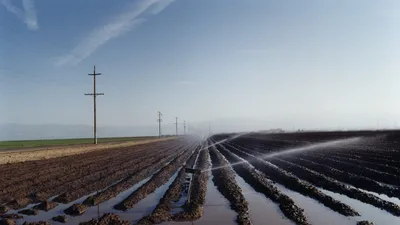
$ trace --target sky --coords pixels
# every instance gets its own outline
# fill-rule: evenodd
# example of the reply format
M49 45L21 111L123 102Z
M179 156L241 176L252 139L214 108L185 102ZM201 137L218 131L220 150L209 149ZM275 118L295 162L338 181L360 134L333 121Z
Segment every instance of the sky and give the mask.
M2 109L0 124L14 123L32 125L49 124L72 125L92 125L92 98L83 95L92 91L92 77L86 74L93 72L93 64L102 75L97 77L97 91L106 93L97 100L98 124L104 126L156 126L157 110L162 112L164 126L172 126L178 116L180 125L184 119L192 125L201 124L221 124L238 129L282 128L287 129L336 129L397 127L400 123L400 87L400 2L396 0L338 0L332 1L310 0L299 1L295 0L128 0L110 1L106 0L64 1L42 0L1 0L0 14L0 105Z

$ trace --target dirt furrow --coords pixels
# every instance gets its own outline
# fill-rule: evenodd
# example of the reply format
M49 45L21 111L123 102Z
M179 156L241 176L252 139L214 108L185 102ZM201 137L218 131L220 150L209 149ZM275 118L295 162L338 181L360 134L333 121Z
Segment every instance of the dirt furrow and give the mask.
M187 203L183 206L184 210L183 212L180 212L172 216L172 220L179 221L192 221L200 218L203 214L203 206L205 202L206 193L207 189L207 184L209 177L209 173L202 173L198 174L194 174L192 180L192 189L190 195L190 199L191 199L190 203ZM200 150L198 160L196 164L196 169L202 170L206 170L210 167L209 160L209 153L208 149Z
M15 209L23 207L30 203L45 200L50 197L66 191L71 191L72 195L69 192L56 198L58 202L66 203L86 194L88 194L96 190L100 187L104 188L105 187L118 180L123 178L135 168L130 165L137 164L137 159L131 158L130 160L121 164L99 165L100 169L95 169L98 171L84 176L75 176L71 175L69 179L62 177L62 178L44 182L38 192L31 194L32 192L29 186L19 192L12 195L15 199L7 203L10 207ZM145 165L150 164L160 156L153 156L150 158L140 163L143 167Z
M10 169L4 177L8 181L1 184L0 183L0 187L3 188L9 185L18 185L17 181L23 181L30 178L29 175L34 174L36 178L43 174L47 175L51 171L55 173L66 168L73 166L70 159L73 159L73 156L66 156L66 157L47 160L42 160L17 163L24 166L19 169L13 168L14 164L10 164ZM79 155L82 156L78 159L75 159L74 164L82 167L103 160L107 159L107 154L103 151L95 155L91 155L86 153ZM119 149L113 150L119 153L130 152L140 154L141 151L146 150L149 146L134 146L130 148L126 147L123 149ZM43 163L43 161L48 161L47 163ZM25 163L29 165L23 165ZM14 179L16 178L22 178L20 179Z
M393 167L400 168L399 156L393 152L387 151L380 151L380 153L376 154L376 150L374 153L369 153L368 151L364 150L355 150L351 148L345 148L342 150L336 151L332 151L332 153L343 157L346 157L354 159L359 159L372 162L378 162L381 164L386 164ZM385 155L381 154L386 154L386 157Z
M121 159L136 158L145 157L144 153L148 152L152 149L164 148L168 148L169 146L162 143L158 143L153 146L147 145L138 146L135 148L131 148L127 147L122 149L116 149L111 153L116 157L110 157L105 150L101 152L106 152L98 155L91 155L87 153L83 154L77 159L70 159L72 156L62 157L66 160L58 159L54 159L56 161L44 168L40 167L37 169L41 172L30 171L23 176L15 177L15 179L19 179L20 182L13 183L13 187L19 186L23 183L27 183L32 186L39 183L35 180L47 178L48 180L55 179L55 178L60 179L60 174L66 174L68 171L67 175L74 173L80 172L84 175L94 172L89 170L99 165L108 165L111 163L118 163ZM180 143L175 143L177 147ZM44 178L41 177L41 174L44 175ZM54 161L52 159L49 161ZM88 158L84 157L87 156Z
M283 167L300 178L312 183L314 185L336 193L340 193L349 197L374 206L386 211L396 216L400 216L400 207L392 202L386 201L379 198L374 195L363 192L338 182L324 175L320 174L315 171L306 168L286 161L286 166Z
M77 166L72 169L68 173L68 168L63 169L63 171L57 175L56 172L46 176L38 177L33 177L30 179L25 181L19 185L15 187L8 192L5 189L2 193L3 196L12 196L17 199L20 198L25 197L29 194L34 193L39 197L39 194L43 190L54 190L54 188L67 185L71 185L74 181L88 179L97 175L104 173L103 171L111 172L115 172L119 166L126 166L133 160L137 160L137 155L119 155L115 160L109 159L109 163L102 164L98 163L93 164L90 168L80 168ZM40 196L45 198L47 196Z
M268 177L272 180L279 183L283 185L287 188L300 193L304 195L312 198L320 202L327 207L343 215L348 216L357 216L360 214L349 206L336 200L329 196L323 193L316 188L314 186L300 180L296 177L289 173L279 168L268 162L258 158L244 151L237 149L234 147L230 146L230 150L234 153L248 161L257 169L261 171Z
M306 158L310 154L316 155L317 154L314 152L311 153L300 153L295 156L287 155L282 156L283 158L290 159L292 162L295 161L295 163L305 167L319 172L335 179L342 182L350 184L356 187L375 192L387 195L391 197L400 197L400 190L395 188L390 187L382 184L368 177L367 177L342 170L336 167L334 168L325 164L317 163L312 160ZM256 156L262 157L262 152L259 148L251 147L251 145L246 149ZM265 160L279 166L280 161L276 161L276 158L269 158Z
M15 199L25 198L28 195L33 193L35 195L32 197L41 197L37 194L44 190L51 190L55 196L54 188L58 186L62 186L71 182L75 180L80 179L84 176L92 175L97 172L101 172L103 170L108 170L119 167L121 163L121 160L126 161L124 160L135 159L136 151L128 151L120 153L121 152L110 150L108 155L103 156L107 158L110 163L100 163L98 162L92 165L91 169L87 169L81 168L72 161L68 160L68 164L72 166L75 169L68 168L64 168L63 164L59 165L62 169L62 172L58 172L48 173L50 177L38 177L34 175L36 174L31 174L31 179L22 181L26 184L17 186L13 186L9 188L4 188L0 190L0 196L2 196L2 202L9 202ZM40 194L46 194L45 192ZM91 154L98 153L95 152Z
M196 157L199 152L199 148L197 148L193 155L189 158L185 166L186 167L181 168L176 178L173 182L160 200L156 207L150 215L146 216L139 220L137 224L143 225L158 224L167 221L172 220L172 215L170 212L172 208L172 202L179 200L180 196L183 191L184 187L184 183L186 176L185 168L192 168Z
M79 225L128 225L132 224L128 221L121 220L121 218L117 215L109 213L105 213L101 218L97 219L93 219L89 221L85 222L79 223Z
M91 193L97 190L100 190L112 184L112 183L127 177L131 174L134 174L148 167L150 167L154 164L158 165L160 161L165 162L167 156L173 157L180 152L173 149L168 150L170 151L165 151L165 154L162 153L162 149L158 156L155 154L150 158L146 160L142 161L133 160L132 162L128 163L121 168L115 170L113 169L114 172L109 173L99 174L95 177L91 177L91 179L84 182L75 182L67 189L70 190L56 197L54 201L58 202L65 203L72 201L80 197ZM174 150L176 153L172 154Z
M398 157L400 156L400 152L396 151L382 150L377 149L379 148L365 149L365 147L361 147L359 148L347 148L334 151L332 152L336 155L344 157L358 158L362 159L363 158L366 160L380 161L381 160L385 162L386 161L396 163L396 161L393 161L393 156L397 156Z
M217 150L216 150L214 146L209 149L213 167L222 167L219 169L212 170L213 178L212 180L219 191L225 198L229 200L231 208L238 213L236 220L238 224L243 225L247 225L251 224L249 216L249 208L248 203L244 196L243 197L242 191L235 179L233 170L230 168L229 164Z
M57 166L66 166L71 165L71 162L78 163L76 164L85 163L88 161L93 161L96 157L105 158L110 155L110 151L122 153L129 151L138 151L156 147L168 146L174 143L178 143L181 139L176 139L172 140L168 140L159 142L149 143L125 147L121 147L112 149L108 149L89 152L79 154L79 158L75 155L71 155L55 158L14 163L10 164L0 164L0 174L4 174L6 177L5 178L9 179L15 177L20 177L27 174L27 172L32 173L40 172L44 169L52 168L57 170Z
M321 157L310 154L305 155L301 154L300 155L305 157L306 158L311 160L315 160L322 164L328 165L335 168L339 168L342 170L348 171L352 171L352 173L371 178L372 179L382 183L393 185L400 186L400 177L395 175L382 172L366 167L360 166L350 163L344 162L327 157Z
M233 166L232 166L235 171L249 184L257 191L263 194L274 202L278 204L280 209L285 216L294 222L299 225L305 225L309 224L303 212L303 209L299 208L290 197L280 192L279 189L274 186L271 181L266 178L263 174L259 172L247 162L242 162L245 160L231 152L222 145L216 145L217 148Z
M125 199L118 204L114 206L115 209L122 210L126 210L131 208L137 203L144 198L149 194L155 191L155 189L168 182L169 179L177 170L189 158L193 151L193 147L188 147L190 148L185 149L185 152L176 158L169 164L163 168L152 177L149 181L144 184Z
M60 179L60 174L64 174L67 170L69 174L76 173L82 171L81 173L86 174L91 173L90 169L98 165L106 165L120 160L116 158L111 158L106 154L101 154L96 156L90 157L86 157L82 154L82 158L75 160L77 161L65 160L58 160L55 162L50 164L46 167L40 167L35 170L22 171L22 175L13 175L9 178L5 177L8 181L3 183L5 184L0 184L0 188L7 189L7 187L12 186L14 190L16 186L24 186L24 182L32 186L38 184L37 179L43 179L47 178L48 180L55 179L55 178ZM116 155L123 159L122 156L133 158L138 158L143 157L143 153L148 151L149 146L139 146L136 148L126 148L119 150L114 150ZM154 146L151 148L158 148L162 146Z
M355 164L359 166L371 168L378 171L383 172L394 175L396 174L400 174L400 169L383 163L381 163L374 161L367 161L360 159L355 159L354 157L346 156L340 156L333 154L325 155L323 154L313 153L317 156L324 157L328 157L328 156L334 159L344 162Z
M317 163L311 160L306 159L298 156L297 157L285 156L282 158L285 159L296 164L300 165L313 170L342 182L355 186L355 187L374 192L387 195L390 197L395 197L400 198L400 190L390 187L381 184L372 179L354 174L346 171L342 171L323 164ZM275 164L272 158L271 162Z
M112 198L117 196L118 194L134 185L152 174L159 169L161 169L164 165L172 160L180 154L186 149L183 148L179 150L174 150L176 154L171 154L167 156L162 158L157 162L151 165L146 168L138 170L131 174L127 177L114 185L92 196L90 196L84 200L83 204L90 206L94 206Z

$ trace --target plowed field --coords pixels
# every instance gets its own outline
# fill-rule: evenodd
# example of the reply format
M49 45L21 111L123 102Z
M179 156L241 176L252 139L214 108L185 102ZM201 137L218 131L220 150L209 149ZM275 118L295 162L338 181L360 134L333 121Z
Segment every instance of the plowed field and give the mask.
M202 139L190 136L135 146L96 151L61 157L0 165L0 223L5 224L14 221L18 224L39 222L53 224L58 224L65 219L67 224L237 224L356 224L360 221L369 221L375 224L390 225L400 224L400 132L390 131L332 132L266 134L262 133L221 134Z

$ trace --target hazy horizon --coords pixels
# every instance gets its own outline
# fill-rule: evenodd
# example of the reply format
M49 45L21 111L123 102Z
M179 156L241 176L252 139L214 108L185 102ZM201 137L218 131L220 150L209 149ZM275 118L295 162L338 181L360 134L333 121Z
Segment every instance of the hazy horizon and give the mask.
M362 0L349 1L345 0L331 1L307 0L303 1L237 0L159 0L117 1L95 0L62 2L46 0L2 0L0 7L0 48L4 50L0 54L0 105L3 110L0 116L0 124L16 124L36 127L38 136L43 125L68 126L92 126L92 98L83 95L92 91L92 78L86 74L92 73L94 63L101 74L97 80L97 91L106 93L98 98L98 127L120 127L112 132L119 133L121 127L142 127L130 133L157 135L157 110L162 112L166 132L174 133L174 124L176 115L181 125L184 121L205 131L210 123L215 131L255 130L281 128L286 130L299 129L370 129L397 128L400 123L400 106L396 104L400 91L400 44L400 2L393 0L382 1ZM15 136L10 130L3 130L4 135ZM64 133L65 137L73 135L68 129Z

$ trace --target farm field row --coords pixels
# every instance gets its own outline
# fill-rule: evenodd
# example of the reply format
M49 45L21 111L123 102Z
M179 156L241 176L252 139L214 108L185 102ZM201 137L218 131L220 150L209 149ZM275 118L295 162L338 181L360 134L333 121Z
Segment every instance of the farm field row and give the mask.
M378 224L400 224L400 181L397 176L400 160L400 149L397 145L399 134L395 132L383 133L327 133L277 134L249 133L245 134L221 134L202 139L190 136L165 141L115 149L108 151L95 151L82 154L42 160L0 165L0 198L0 215L4 223L14 221L18 224L57 224L64 220L69 224L201 224L265 224L265 220L272 224L325 224L324 220L329 220L329 224L356 224L361 221L369 221ZM196 173L187 173L187 168L194 168Z

